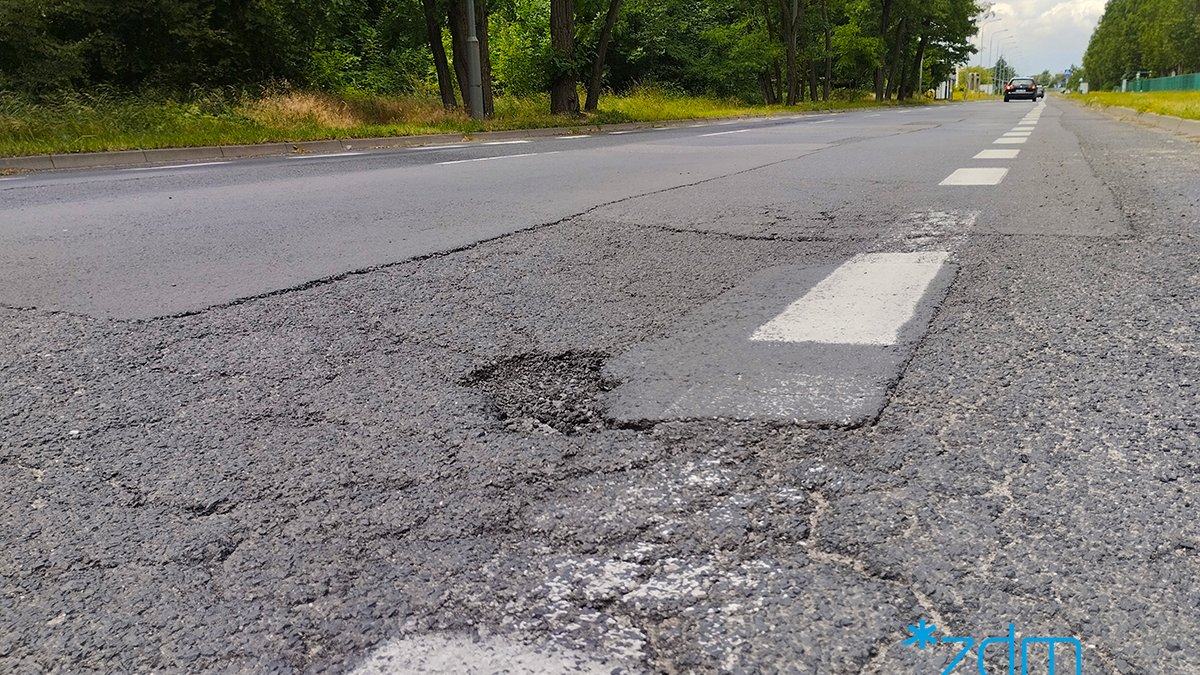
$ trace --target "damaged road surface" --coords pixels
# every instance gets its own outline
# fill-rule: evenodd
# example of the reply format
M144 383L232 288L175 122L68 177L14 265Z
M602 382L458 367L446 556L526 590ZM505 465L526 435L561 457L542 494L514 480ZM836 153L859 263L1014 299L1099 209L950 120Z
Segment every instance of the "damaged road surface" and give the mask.
M1015 658L1044 673L1048 649L1025 638L1057 637L1059 673L1200 672L1200 415L1200 146L1055 101L1029 108L989 103L740 122L732 136L704 128L308 160L265 160L190 169L42 174L0 185L0 533L0 672L255 672L259 673L586 672L942 673L970 640L1012 636ZM984 152L1018 122L1036 128L1017 153ZM988 672L1008 672L1007 642L987 648ZM977 645L954 672L975 672Z

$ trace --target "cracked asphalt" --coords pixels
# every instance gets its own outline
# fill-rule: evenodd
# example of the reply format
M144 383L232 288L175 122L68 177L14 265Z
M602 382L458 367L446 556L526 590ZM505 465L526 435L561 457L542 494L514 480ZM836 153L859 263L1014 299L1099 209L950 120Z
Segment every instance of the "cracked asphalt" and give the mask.
M1053 100L1001 185L954 188L937 183L973 158L1031 108L987 103L783 120L504 146L371 155L299 164L276 159L162 173L60 172L0 183L0 491L0 671L18 673L664 672L942 673L956 650L906 646L907 626L925 618L944 636L1075 636L1084 644L1084 673L1200 673L1200 246L1200 146ZM614 420L607 407L618 382L609 364L706 317L705 308L742 296L748 280L778 267L829 268L861 253L935 249L951 252L956 272L892 377L877 418L853 425L808 425L761 419ZM438 164L512 152L537 155L475 164Z

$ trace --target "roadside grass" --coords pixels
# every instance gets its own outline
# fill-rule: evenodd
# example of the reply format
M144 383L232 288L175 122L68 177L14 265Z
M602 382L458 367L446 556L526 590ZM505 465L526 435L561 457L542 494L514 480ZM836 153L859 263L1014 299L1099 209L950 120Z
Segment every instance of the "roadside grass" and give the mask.
M808 102L792 107L749 105L736 101L683 95L653 87L641 87L627 94L604 96L598 111L578 118L549 115L549 96L496 97L494 117L475 122L460 110L445 110L438 99L418 96L399 97L296 91L271 91L256 95L222 90L198 92L184 98L147 95L132 97L105 90L65 94L39 102L0 92L0 156L15 156L174 147L185 147L449 133L469 135L476 132L551 127L581 128L601 124L693 119L898 105L894 102L876 103L853 93L828 102Z
M1172 91L1170 92L1095 92L1084 95L1072 94L1071 98L1082 101L1088 105L1126 107L1142 112L1147 112L1196 120L1200 120L1200 91Z

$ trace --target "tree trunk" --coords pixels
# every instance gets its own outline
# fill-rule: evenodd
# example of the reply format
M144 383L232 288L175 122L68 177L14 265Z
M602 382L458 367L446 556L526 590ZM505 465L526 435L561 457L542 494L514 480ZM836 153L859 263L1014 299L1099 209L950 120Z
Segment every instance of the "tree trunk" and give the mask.
M783 85L784 81L780 62L776 57L772 62L770 71L766 74L771 86L771 95L767 97L771 104L779 104L784 98ZM762 8L765 19L768 43L778 40L782 40L780 30L778 30L774 21L769 0L762 0Z
M823 85L822 100L829 102L831 91L832 69L832 33L828 15L828 0L822 0L822 18L824 26L824 36L825 52L824 65L825 77Z
M610 0L607 16L599 40L590 80L588 85L586 101L584 109L588 112L594 112L597 108L602 83L603 71L607 50L623 0Z
M879 35L881 42L885 45L889 24L890 26L890 15L893 3L893 0L882 0L881 17ZM884 77L885 63L881 60L876 68L875 75L875 96L877 101L884 100Z
M577 88L577 79L574 70L574 0L551 0L551 15L550 19L551 45L556 57L556 71L551 87L551 114L579 115L580 110Z
M798 25L797 16L799 9L799 0L782 0L782 37L785 43L786 55L786 104L790 106L795 105L799 102L800 92L797 53L797 35Z
M477 36L480 52L482 94L484 111L485 116L492 116L494 112L494 102L489 42L488 0L475 0L477 28Z
M900 64L901 58L901 51L907 32L907 17L902 17L896 31L896 38L893 47L890 62L890 66L884 98L886 100L890 99L897 84L897 75L902 69Z
M463 108L469 108L469 82L467 60L467 33L465 0L449 0L448 4L449 28L451 35L452 57L452 63L461 96L463 100Z
M442 30L440 18L437 13L436 0L422 0L429 44L433 56L440 96L444 107L450 110L458 106L451 77L449 65L442 41Z
M928 40L927 36L922 34L919 41L916 57L914 61L909 80L908 98L913 98L921 90L923 83L923 60Z

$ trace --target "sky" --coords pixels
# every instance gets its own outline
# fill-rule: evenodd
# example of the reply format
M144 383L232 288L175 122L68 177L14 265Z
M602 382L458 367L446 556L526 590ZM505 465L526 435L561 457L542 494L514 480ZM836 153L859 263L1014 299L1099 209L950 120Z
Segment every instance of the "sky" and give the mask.
M1000 54L1021 74L1035 75L1045 70L1058 74L1071 65L1080 65L1090 37L1104 10L1105 0L1009 0L992 2L990 10L994 18L982 26L981 35L975 35L975 46L979 49L982 36L985 65L990 65ZM975 54L969 65L979 65L981 54Z

